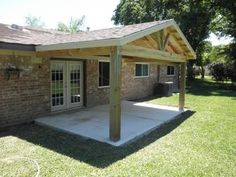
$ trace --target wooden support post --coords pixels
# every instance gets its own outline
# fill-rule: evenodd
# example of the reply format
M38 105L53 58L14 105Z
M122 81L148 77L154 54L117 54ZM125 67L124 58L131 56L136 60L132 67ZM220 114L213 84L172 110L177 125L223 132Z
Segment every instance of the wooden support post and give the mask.
M186 62L182 63L180 65L180 85L179 100L179 110L184 110L185 100L185 93L186 77Z
M116 141L120 140L121 128L121 90L121 64L122 64L121 60L120 47L113 47L111 50L110 72L110 127L109 132L110 140L112 141Z

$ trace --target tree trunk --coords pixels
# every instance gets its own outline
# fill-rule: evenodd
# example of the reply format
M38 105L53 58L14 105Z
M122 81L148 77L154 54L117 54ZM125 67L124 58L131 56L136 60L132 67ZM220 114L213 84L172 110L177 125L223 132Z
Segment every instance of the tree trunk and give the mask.
M204 79L205 73L204 65L203 67L201 64L201 79Z
M194 76L193 65L193 61L189 60L187 64L187 79L190 81L194 80Z

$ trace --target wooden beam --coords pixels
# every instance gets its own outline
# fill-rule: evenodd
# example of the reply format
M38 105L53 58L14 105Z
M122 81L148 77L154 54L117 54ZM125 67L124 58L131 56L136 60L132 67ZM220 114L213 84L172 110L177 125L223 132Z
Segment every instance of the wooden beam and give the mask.
M161 61L154 59L139 58L135 57L122 57L122 61L125 62L132 63L136 62L149 63L164 64L173 64L173 62Z
M182 63L180 65L180 85L179 100L179 110L184 110L185 100L185 92L186 76L186 62Z
M77 49L73 49L59 50L49 51L37 52L37 56L44 57L50 57L67 56L77 57L90 56L108 55L110 55L110 48L108 47L101 47L99 48L89 48Z
M156 33L156 41L158 45L158 49L161 50L165 49L164 48L164 30L163 29L159 31Z
M169 40L170 33L169 35L169 32L165 38L165 40L163 46L163 50L165 50L168 44Z
M42 58L37 56L36 57L36 52L32 51L28 51L14 50L4 49L0 49L0 56L2 55L7 56L5 55L14 56L23 56L30 57L33 63L34 62L38 62L42 61Z
M122 63L121 58L120 47L115 47L111 49L111 53L110 70L110 123L109 132L110 140L116 142L114 141L118 141L120 139L121 129L121 71Z
M124 56L130 56L142 58L154 59L159 60L173 62L185 62L185 56L180 55L176 54L173 54L163 51L141 47L129 45L124 45L126 46L122 46L121 54Z
M67 56L58 56L56 57L51 57L54 58L71 59L81 59L96 60L110 60L110 56L82 56L78 57L74 56L75 57Z
M146 36L142 38L141 38L130 43L128 44L131 45L140 46L150 48L154 48L152 44L148 39Z
M27 56L36 57L36 52L32 51L28 51L16 50L4 49L0 49L0 55L7 55L22 56Z

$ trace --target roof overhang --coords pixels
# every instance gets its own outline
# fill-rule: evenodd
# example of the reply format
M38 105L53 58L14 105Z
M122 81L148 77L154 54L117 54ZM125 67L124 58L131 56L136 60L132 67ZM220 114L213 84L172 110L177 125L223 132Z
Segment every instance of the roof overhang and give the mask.
M101 47L118 46L122 46L136 40L145 36L161 30L171 26L175 28L177 31L179 35L186 45L188 49L193 57L187 59L195 59L196 55L194 51L184 35L174 20L169 20L167 21L162 23L145 29L120 38L105 39L88 41L73 42L63 43L44 45L40 45L36 46L36 51L40 52L41 51L63 50L68 49L88 48Z

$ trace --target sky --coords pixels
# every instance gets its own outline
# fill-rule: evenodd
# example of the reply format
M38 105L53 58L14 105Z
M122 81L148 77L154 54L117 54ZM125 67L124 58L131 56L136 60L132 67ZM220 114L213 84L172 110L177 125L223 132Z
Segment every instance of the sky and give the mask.
M85 30L88 26L92 30L113 27L114 25L111 19L113 12L120 1L121 0L0 0L0 23L11 24L25 25L25 17L30 15L40 17L45 24L45 28L56 28L58 23L58 22L62 22L67 23L71 17L79 18L85 15L84 26ZM213 45L226 44L230 42L230 38L223 38L219 39L213 34L211 34L208 40L212 42Z

